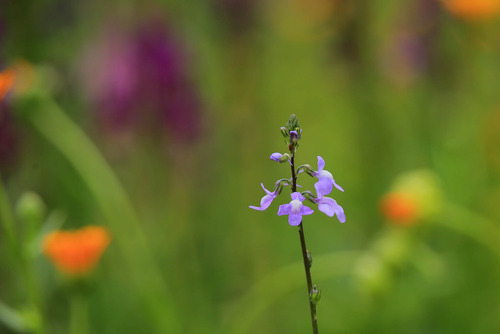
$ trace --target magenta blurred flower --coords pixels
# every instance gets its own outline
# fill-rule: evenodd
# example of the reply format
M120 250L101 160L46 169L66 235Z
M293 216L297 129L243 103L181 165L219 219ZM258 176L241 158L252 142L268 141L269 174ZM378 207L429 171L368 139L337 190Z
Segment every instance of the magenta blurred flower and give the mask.
M303 202L306 198L299 193L300 192L295 192L291 194L292 201L288 204L280 205L278 212L278 216L285 215L289 215L289 225L296 226L300 224L302 220L302 215L311 215L314 211L308 207L303 205L302 201Z
M261 185L266 194L261 200L260 205L262 206L258 207L254 206L249 206L249 208L251 208L255 210L262 211L266 210L271 204L274 199L278 196L278 190L271 192L264 187L263 183L261 183Z
M95 104L98 119L106 129L114 131L125 128L131 124L137 123L132 118L138 103L136 99L138 90L136 60L134 41L124 32L116 28L111 28L104 32L102 39L89 47L83 66L84 84L91 100Z
M312 175L318 178L318 182L315 183L315 187L317 194L319 198L329 194L332 190L334 185L338 189L343 192L343 188L338 185L333 178L332 174L328 171L324 169L325 163L324 159L320 156L318 156L318 171L312 173Z
M144 126L149 131L158 127L162 133L167 133L171 139L178 141L190 141L199 137L201 126L201 106L198 94L188 71L188 55L179 38L160 21L154 20L127 32L123 27L112 27L105 32L101 41L89 48L84 67L85 82L91 99L97 106L98 117L108 130L136 129Z
M156 22L145 27L139 31L137 42L137 59L140 63L138 67L138 83L140 88L140 99L147 105L151 102L156 104L151 106L166 127L173 132L175 137L183 140L198 137L201 125L199 97L190 79L188 71L187 55L177 38L172 32L167 32L162 24Z

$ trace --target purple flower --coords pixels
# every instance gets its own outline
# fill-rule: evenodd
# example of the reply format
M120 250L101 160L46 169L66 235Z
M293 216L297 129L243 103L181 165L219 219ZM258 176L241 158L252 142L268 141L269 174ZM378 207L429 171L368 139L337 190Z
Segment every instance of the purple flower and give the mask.
M285 215L289 215L289 224L292 226L296 226L300 224L302 220L302 215L311 215L314 211L308 207L303 205L304 198L299 192L295 192L291 194L292 201L288 204L280 205L278 212L279 216Z
M249 206L249 208L260 211L263 211L267 209L275 198L276 198L278 194L277 191L273 192L271 192L265 188L263 184L261 182L261 185L266 194L264 197L262 197L260 204L262 206L258 207L254 206Z
M271 153L270 159L277 162L281 162L288 161L292 166L289 155L287 154L284 155L280 153L273 153L272 155Z
M295 146L300 138L301 132L302 134L302 129L300 129L300 132L296 131L291 131L289 132L289 136L290 142Z
M191 66L189 53L180 36L172 29L160 20L152 20L139 28L135 42L136 52L138 89L137 93L142 103L140 113L145 109L152 108L152 112L156 114L157 120L167 128L174 138L184 142L188 142L199 137L202 129L201 102L190 72Z
M333 185L338 189L343 192L343 188L338 185L333 178L331 173L323 169L325 165L325 162L321 156L318 156L318 171L312 173L312 175L318 178L318 182L314 184L318 197L321 198L325 195L327 195L333 190Z
M281 158L283 157L283 154L279 153L273 153L272 155L271 153L270 159L278 162L281 162Z
M343 208L332 198L328 197L322 197L314 200L318 205L318 209L327 215L327 216L332 217L336 214L338 219L341 223L345 223L346 219Z

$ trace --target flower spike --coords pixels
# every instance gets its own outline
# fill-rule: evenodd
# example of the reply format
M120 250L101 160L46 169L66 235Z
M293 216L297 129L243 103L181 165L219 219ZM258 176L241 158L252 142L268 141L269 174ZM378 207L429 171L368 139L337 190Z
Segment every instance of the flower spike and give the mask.
M281 192L285 186L290 187L292 192L290 203L280 205L277 214L279 216L288 215L288 221L289 225L298 227L303 260L309 297L309 303L311 314L311 320L313 328L313 333L318 333L316 310L317 305L320 299L321 292L317 285L313 286L310 269L312 264L311 252L307 249L302 221L304 215L311 215L314 211L302 203L306 199L312 203L318 205L318 209L330 217L336 216L341 223L345 223L346 219L343 208L332 198L326 197L333 189L334 185L339 190L344 191L334 180L332 175L329 171L324 170L325 162L321 156L317 156L318 162L318 168L316 172L309 164L299 165L297 169L295 166L297 159L296 153L301 139L302 129L301 129L296 114L291 114L285 126L280 129L281 133L288 148L288 152L283 154L276 152L270 155L270 159L280 163L287 161L291 164L291 179L283 178L276 181L275 186L272 192L268 190L261 184L266 194L261 200L260 207L250 206L253 210L263 211L267 209L271 203ZM307 189L301 193L297 191L298 187L297 180L301 173L305 173L319 180L315 183L316 195Z

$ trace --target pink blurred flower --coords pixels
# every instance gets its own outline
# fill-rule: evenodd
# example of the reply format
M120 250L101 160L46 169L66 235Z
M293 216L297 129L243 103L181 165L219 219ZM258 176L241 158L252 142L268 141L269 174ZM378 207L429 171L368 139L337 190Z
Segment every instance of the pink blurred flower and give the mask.
M95 106L98 120L107 131L127 131L145 128L149 134L152 130L168 134L170 140L187 142L198 138L201 128L201 105L197 90L191 79L189 71L188 55L178 36L162 22L153 21L134 27L130 32L120 25L110 25L99 40L89 46L83 65L84 84L91 101Z

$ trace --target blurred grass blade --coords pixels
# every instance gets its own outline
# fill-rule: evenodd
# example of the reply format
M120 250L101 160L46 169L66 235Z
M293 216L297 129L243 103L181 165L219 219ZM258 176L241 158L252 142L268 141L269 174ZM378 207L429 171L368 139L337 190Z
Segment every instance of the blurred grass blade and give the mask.
M21 117L43 137L64 155L80 176L94 197L113 233L114 239L122 254L126 272L135 284L138 293L143 299L154 318L154 322L158 327L158 332L167 333L180 333L180 325L176 317L172 299L155 261L147 240L140 226L139 221L128 197L118 179L96 147L82 130L70 119L48 95L38 91L33 91L18 99L16 106Z
M0 321L7 327L16 332L25 332L28 328L22 315L17 311L13 309L1 302L0 303Z
M488 219L483 216L462 207L449 203L448 203L445 208L443 215L437 222L441 225L456 231L469 237L477 241L487 247L494 253L500 257L500 226L494 222Z

